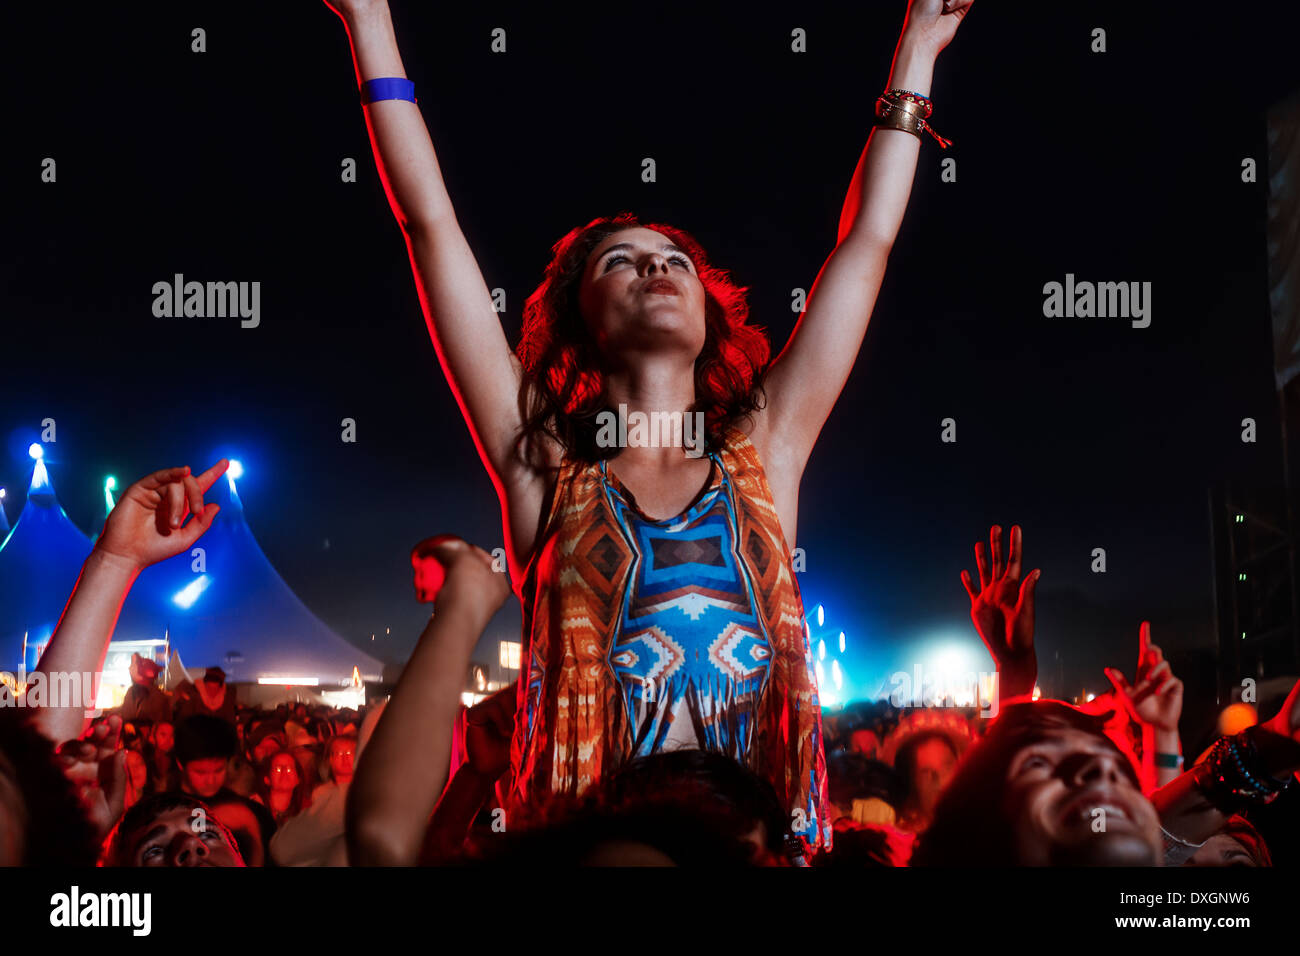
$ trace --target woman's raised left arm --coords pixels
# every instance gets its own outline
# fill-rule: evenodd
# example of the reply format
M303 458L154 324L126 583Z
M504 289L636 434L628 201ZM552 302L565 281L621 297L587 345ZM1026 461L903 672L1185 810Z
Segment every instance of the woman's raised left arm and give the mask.
M754 438L763 448L765 460L797 482L818 435L850 373L867 328L911 189L922 143L915 134L897 129L875 128L869 136L852 178L841 216L836 245L823 266L809 294L807 305L784 350L774 361L766 381L767 405L756 422ZM887 89L902 89L929 97L935 59L952 38L973 0L911 0L896 52Z

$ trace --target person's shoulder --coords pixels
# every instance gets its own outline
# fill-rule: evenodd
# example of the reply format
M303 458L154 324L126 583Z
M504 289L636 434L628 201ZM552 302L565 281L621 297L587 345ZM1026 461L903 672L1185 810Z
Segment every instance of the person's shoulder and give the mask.
M222 789L214 799L219 803L236 803L244 805L258 820L265 830L269 832L275 829L274 815L263 803L251 797L246 797L227 787Z

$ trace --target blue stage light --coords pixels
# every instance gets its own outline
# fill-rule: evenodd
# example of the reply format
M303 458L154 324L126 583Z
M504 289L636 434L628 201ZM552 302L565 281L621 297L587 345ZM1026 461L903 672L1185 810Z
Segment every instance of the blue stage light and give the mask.
M190 608L211 583L209 578L205 573L175 594L172 599L175 604L184 609Z

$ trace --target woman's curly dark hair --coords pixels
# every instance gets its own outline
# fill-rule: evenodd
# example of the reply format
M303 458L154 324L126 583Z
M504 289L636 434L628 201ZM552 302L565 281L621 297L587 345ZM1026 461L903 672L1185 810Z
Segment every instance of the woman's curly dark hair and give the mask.
M611 457L617 450L597 445L598 413L610 409L602 360L578 306L580 281L592 250L608 236L638 226L659 232L687 252L705 289L706 341L695 365L695 403L687 412L704 412L707 452L721 447L724 430L763 406L762 376L771 352L764 330L748 323L747 287L736 286L726 271L712 266L702 246L687 232L663 223L643 223L628 211L612 217L600 217L573 229L552 246L553 255L543 281L525 303L521 338L516 351L525 371L523 402L524 422L517 448L523 458L536 466L542 459L535 439L548 435L569 455L589 462Z

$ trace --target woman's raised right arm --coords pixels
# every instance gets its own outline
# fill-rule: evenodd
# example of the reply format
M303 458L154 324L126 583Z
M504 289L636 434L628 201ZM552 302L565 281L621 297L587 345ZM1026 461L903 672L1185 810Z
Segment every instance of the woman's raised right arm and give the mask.
M363 107L376 163L393 211L405 237L426 323L437 354L484 462L493 476L511 485L514 443L522 420L518 399L522 370L507 341L477 263L460 228L444 183L429 134L418 105L405 100L382 100ZM345 23L351 43L358 85L373 78L406 77L386 0L325 0Z

